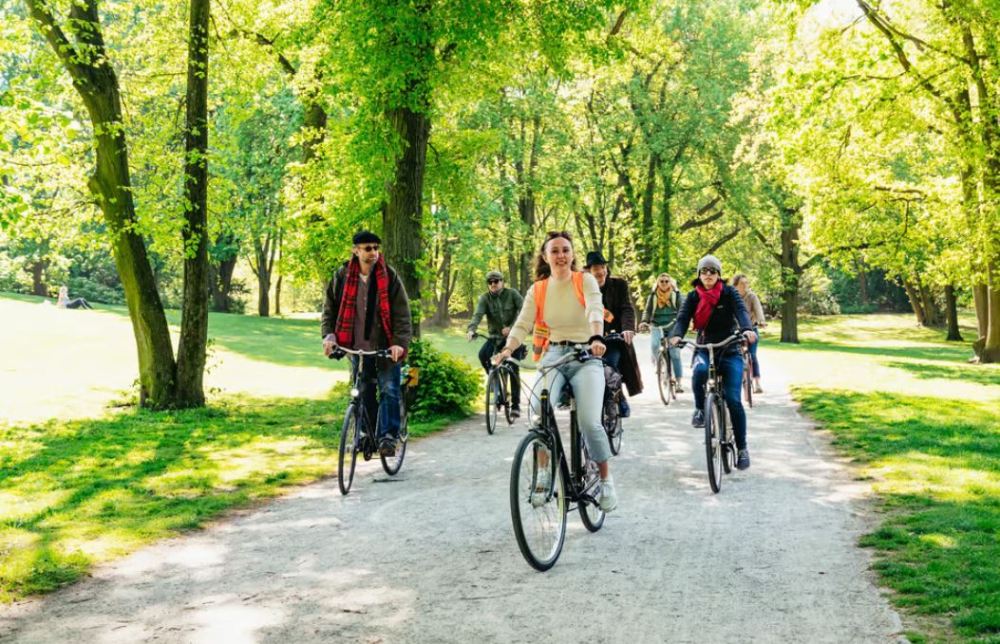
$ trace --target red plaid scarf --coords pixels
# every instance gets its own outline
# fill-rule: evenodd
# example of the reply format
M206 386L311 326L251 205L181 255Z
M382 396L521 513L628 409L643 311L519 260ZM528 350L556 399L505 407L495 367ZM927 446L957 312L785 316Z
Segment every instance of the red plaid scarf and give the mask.
M360 285L360 262L356 256L350 260L347 269L347 274L341 296L336 327L336 334L337 344L352 349L355 317L358 313L356 309L357 296ZM374 275L377 292L379 318L386 337L391 347L393 338L391 330L389 296L388 292L389 278L387 267L383 256L379 255L374 267ZM367 315L363 310L360 315Z
M706 289L700 284L695 287L699 295L699 301L694 316L694 327L698 330L704 329L707 325L714 309L720 300L723 289L723 284L720 278L712 289Z

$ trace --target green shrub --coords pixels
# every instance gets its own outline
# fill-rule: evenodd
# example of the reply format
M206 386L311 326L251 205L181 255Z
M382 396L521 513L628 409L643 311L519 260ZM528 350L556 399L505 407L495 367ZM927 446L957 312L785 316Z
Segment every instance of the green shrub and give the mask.
M410 367L419 369L418 382L410 411L416 419L425 419L440 415L452 415L458 412L467 412L479 393L480 377L478 372L464 362L436 349L428 343L420 340L414 340L410 346L407 362Z

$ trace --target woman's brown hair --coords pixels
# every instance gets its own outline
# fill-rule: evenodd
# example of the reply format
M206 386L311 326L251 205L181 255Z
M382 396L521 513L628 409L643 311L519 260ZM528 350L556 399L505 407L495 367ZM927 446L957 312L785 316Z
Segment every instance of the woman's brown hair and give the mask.
M568 231L549 231L546 235L537 255L535 261L535 277L536 281L548 278L551 274L551 266L545 261L544 256L547 243L553 239L562 238L567 240L572 246L573 242L572 237ZM571 265L571 270L578 271L577 261L575 255Z

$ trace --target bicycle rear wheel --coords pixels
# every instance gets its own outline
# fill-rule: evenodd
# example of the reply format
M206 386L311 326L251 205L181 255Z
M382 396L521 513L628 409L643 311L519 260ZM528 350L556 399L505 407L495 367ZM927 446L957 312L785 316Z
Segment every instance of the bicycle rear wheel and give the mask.
M338 457L338 484L342 495L346 495L350 490L354 477L357 455L357 439L358 429L357 425L358 415L356 408L356 403L351 403L348 408L342 427Z
M486 422L486 426L488 434L493 434L496 428L499 407L498 400L502 395L502 391L500 381L500 373L499 369L492 369L487 379L485 399Z
M557 454L543 434L533 431L524 437L516 449L511 471L510 488L511 519L518 546L525 560L536 570L546 571L556 563L564 543L566 530L566 505L565 484Z
M391 476L397 474L400 469L405 457L406 450L408 439L408 414L406 408L405 403L401 403L401 409L399 438L397 442L396 453L394 456L385 456L380 454L380 458L384 471Z
M708 478L713 493L718 493L721 487L723 461L723 452L721 431L723 430L722 419L721 400L717 394L709 393L706 398L705 407L705 443Z
M671 388L670 384L671 370L670 363L668 355L661 350L658 355L657 362L657 379L661 400L663 404L669 406L671 402Z

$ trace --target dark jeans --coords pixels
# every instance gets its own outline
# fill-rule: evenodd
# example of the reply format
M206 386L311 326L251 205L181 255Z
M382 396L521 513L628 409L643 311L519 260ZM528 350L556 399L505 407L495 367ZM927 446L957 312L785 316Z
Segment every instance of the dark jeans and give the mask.
M759 361L757 357L757 351L760 341L760 337L758 328L754 327L754 331L757 335L758 340L750 345L750 351L752 363L752 374L753 378L760 378L760 368Z
M605 343L606 347L606 351L603 357L605 363L612 367L619 373L622 373L619 367L622 357L626 350L626 346L623 340L610 340Z
M737 351L721 356L716 355L716 362L717 372L723 377L724 397L732 424L738 449L746 449L746 417L741 398L741 390L743 367L743 359ZM695 355L693 365L692 384L696 408L705 411L705 394L704 389L708 376L708 354L706 350L698 350Z
M88 309L92 309L92 306L83 298L76 298L66 303L66 309L75 309L79 308Z
M492 368L491 359L494 354L503 348L506 338L490 338L485 341L480 350L478 356L482 366L487 373ZM520 395L520 389L519 366L508 363L512 374L511 382L507 383L512 407L519 407ZM523 345L511 354L513 358L518 360L522 360L526 357L527 347Z
M364 356L362 379L361 398L371 420L376 418L376 408L379 414L379 426L377 430L377 438L381 439L385 437L398 438L401 422L401 364L390 360L373 356ZM357 371L358 356L351 356L352 368L352 380ZM376 389L372 385L377 380L380 401L376 399Z

